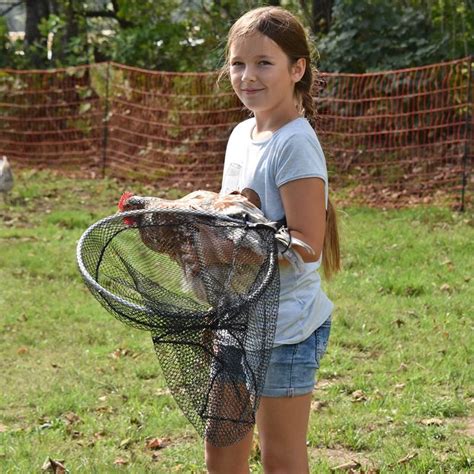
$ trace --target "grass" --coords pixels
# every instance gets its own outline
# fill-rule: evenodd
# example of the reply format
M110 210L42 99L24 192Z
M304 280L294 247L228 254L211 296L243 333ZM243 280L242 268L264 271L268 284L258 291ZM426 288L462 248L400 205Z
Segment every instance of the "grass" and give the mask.
M124 186L116 181L78 181L43 172L19 171L11 203L0 208L0 368L2 376L0 402L0 471L5 474L38 472L47 458L62 461L70 472L205 472L202 443L175 404L164 384L149 335L129 328L114 319L91 297L76 269L75 246L83 230L98 218L111 214ZM325 289L337 305L329 348L319 375L319 388L315 390L308 441L312 473L325 473L337 466L351 461L353 472L446 473L472 472L473 399L472 368L472 310L474 303L472 284L473 226L472 213L457 214L446 208L426 207L388 211L350 206L340 210L344 269ZM252 472L262 472L257 449L252 456ZM136 185L134 191L157 195L153 189Z

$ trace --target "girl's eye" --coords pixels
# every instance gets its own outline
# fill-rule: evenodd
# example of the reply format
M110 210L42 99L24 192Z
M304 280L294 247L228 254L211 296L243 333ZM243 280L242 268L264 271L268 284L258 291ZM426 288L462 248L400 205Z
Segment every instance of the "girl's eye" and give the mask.
M236 67L241 66L242 64L241 62L235 61L236 62L232 62L231 65L231 66Z
M258 63L261 65L271 65L271 63L269 61L263 60Z

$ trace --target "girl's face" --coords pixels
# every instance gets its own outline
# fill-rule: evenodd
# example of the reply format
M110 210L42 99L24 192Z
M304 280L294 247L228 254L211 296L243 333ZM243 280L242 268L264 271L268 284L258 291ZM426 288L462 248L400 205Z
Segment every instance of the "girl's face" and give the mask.
M295 64L291 65L288 57L282 49L268 37L258 32L246 37L237 39L231 45L229 51L230 79L234 90L242 103L258 117L268 113L282 115L293 115L297 109L294 93L295 84L300 80L304 73L306 64L303 58L298 60Z

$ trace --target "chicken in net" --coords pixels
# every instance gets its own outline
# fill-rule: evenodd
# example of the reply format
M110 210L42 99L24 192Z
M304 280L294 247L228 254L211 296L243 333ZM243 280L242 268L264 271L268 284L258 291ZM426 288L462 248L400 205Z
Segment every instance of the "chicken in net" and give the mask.
M123 194L119 202L119 208L120 212L142 209L169 209L208 212L233 218L256 224L272 225L277 230L275 237L279 252L286 259L300 272L304 263L295 247L300 247L313 254L313 249L307 244L299 239L293 238L287 228L278 223L269 221L260 209L241 193L235 193L223 195L209 191L200 190L191 193L178 200L168 200L155 197L136 196L128 192ZM124 217L124 223L132 226L137 223L142 240L150 248L160 252L164 252L163 243L172 238L175 244L165 251L180 264L187 279L198 292L199 283L195 277L194 264L200 259L195 253L195 246L186 234L180 233L179 228L167 228L153 226L151 222L154 218L152 214L147 214L140 217ZM237 241L239 236L235 229L229 229L223 240L222 234L217 234L209 231L208 227L202 227L199 234L201 239L199 247L207 250L207 260L209 265L226 261L229 257L229 244ZM253 242L247 239L245 243L252 260L261 252L262 246L257 237ZM144 221L150 220L148 227ZM241 254L241 259L246 257Z

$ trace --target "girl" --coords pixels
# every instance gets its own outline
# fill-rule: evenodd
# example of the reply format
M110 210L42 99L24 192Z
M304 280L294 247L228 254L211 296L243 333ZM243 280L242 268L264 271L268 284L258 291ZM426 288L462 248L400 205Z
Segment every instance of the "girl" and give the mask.
M262 460L265 472L298 473L308 472L306 440L311 399L315 381L315 374L328 343L333 305L322 290L317 270L322 262L326 276L339 269L339 252L335 214L328 200L328 180L324 155L314 131L315 117L312 94L313 78L308 41L302 24L291 14L280 7L263 7L247 12L230 29L226 51L226 62L223 73L229 74L233 89L244 105L253 113L253 117L237 125L230 136L226 153L221 193L241 192L262 209L268 219L286 222L292 236L302 240L314 248L314 254L298 249L305 263L302 274L280 261L280 306L274 346L257 417ZM206 465L210 473L247 473L253 432L249 432L245 438L229 447L219 448L206 442Z

